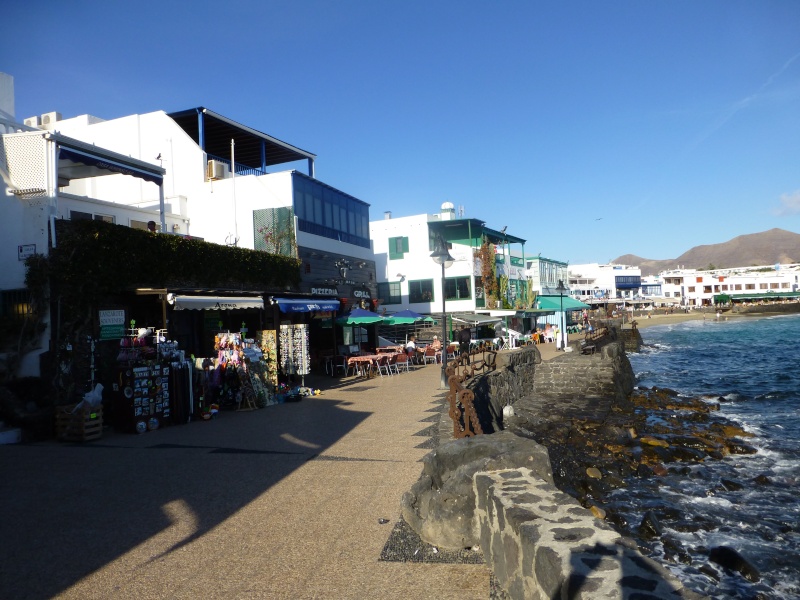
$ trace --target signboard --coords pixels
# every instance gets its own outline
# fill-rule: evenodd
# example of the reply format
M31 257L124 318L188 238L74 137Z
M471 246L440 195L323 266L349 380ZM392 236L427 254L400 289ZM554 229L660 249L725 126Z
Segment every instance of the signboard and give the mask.
M23 261L28 258L36 254L36 244L28 244L26 245L18 245L18 260Z
M125 309L116 309L112 310L99 310L100 335L99 340L108 340L121 339L125 334Z

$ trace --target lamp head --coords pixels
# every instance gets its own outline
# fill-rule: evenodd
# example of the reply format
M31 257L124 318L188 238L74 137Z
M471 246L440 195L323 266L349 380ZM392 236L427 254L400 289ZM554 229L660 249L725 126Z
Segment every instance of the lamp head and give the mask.
M449 268L455 260L450 254L446 244L441 235L436 235L436 243L435 250L430 255L436 264L442 265L446 268Z

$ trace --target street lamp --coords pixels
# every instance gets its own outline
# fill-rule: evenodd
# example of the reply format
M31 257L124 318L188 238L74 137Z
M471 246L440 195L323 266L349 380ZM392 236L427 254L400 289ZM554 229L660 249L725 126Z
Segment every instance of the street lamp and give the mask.
M442 303L442 360L440 389L449 389L446 372L446 359L448 346L447 331L447 320L445 306L445 298L446 294L445 287L445 269L450 267L453 263L454 259L450 254L446 244L440 233L436 237L435 248L431 256L435 263L441 265Z
M563 295L567 288L563 285L563 280L559 280L556 289L559 293L560 299L560 304L561 310L560 319L561 323L559 328L560 330L560 335L561 339L560 348L563 352L565 349L566 324L565 321L563 307Z

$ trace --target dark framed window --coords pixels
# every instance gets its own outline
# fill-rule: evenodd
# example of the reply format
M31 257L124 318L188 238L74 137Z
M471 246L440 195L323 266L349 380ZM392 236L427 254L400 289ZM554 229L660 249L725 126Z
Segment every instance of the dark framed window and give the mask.
M394 237L389 239L389 260L402 259L405 253L409 251L409 241L408 237Z
M431 302L435 300L433 293L433 280L430 279L423 280L409 281L409 300L411 303L420 302Z
M402 301L401 290L401 286L400 282L387 282L385 283L378 283L378 298L381 299L384 305L395 304L400 304Z
M445 300L456 300L471 299L471 284L469 276L465 276L461 277L445 278Z

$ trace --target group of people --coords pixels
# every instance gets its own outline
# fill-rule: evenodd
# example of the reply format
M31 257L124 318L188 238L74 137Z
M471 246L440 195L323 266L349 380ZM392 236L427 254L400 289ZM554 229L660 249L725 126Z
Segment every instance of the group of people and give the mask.
M471 339L471 331L465 324L457 334L457 341L459 345L459 352L465 359L469 365L469 355ZM411 334L405 346L405 351L411 360L416 357L418 352L424 351L417 347L416 336ZM429 347L438 353L443 350L441 341L434 334L433 340Z

